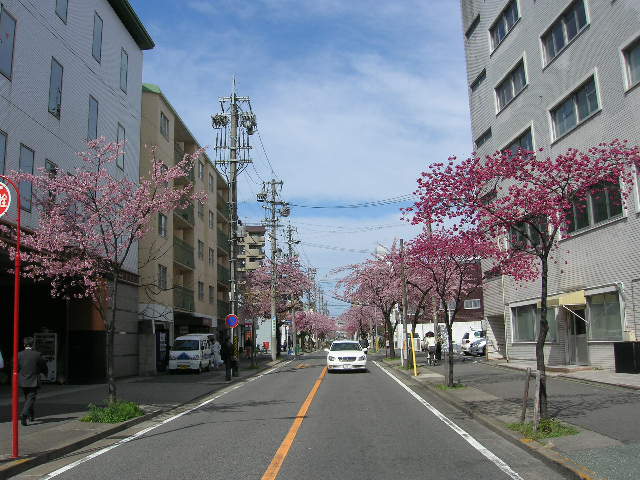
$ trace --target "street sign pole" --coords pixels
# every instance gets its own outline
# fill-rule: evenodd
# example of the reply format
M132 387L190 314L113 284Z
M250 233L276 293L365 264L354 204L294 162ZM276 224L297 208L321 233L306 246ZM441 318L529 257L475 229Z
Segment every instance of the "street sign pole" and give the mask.
M12 457L15 458L19 457L19 428L18 423L19 391L18 364L19 342L19 329L20 283L20 278L21 258L20 254L21 238L21 200L19 187L10 179L4 175L0 175L0 178L6 181L13 187L16 192L17 206L17 215L16 248L14 272L14 292L13 339L13 357L12 380ZM11 204L11 198L10 191L4 183L0 183L0 217L7 212Z

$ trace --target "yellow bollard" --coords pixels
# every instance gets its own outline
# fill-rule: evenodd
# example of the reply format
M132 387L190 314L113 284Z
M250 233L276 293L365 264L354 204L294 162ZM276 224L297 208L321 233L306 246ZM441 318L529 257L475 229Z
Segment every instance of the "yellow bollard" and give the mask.
M414 375L415 376L417 376L418 375L417 370L416 359L415 350L415 346L413 334L414 333L410 332L412 357L413 357Z

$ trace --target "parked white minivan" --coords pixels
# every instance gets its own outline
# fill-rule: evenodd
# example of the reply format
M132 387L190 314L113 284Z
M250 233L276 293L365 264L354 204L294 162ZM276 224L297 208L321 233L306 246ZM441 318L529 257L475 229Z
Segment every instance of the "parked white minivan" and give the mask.
M176 338L169 354L169 373L174 373L179 370L192 370L199 373L210 369L212 358L212 350L213 340L211 334L189 334Z

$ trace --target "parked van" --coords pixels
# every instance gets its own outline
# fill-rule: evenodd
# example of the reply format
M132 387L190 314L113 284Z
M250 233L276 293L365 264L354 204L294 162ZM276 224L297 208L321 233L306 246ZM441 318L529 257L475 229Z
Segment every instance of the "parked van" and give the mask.
M193 370L199 373L205 370L209 370L211 366L212 356L213 335L209 334L189 334L176 338L169 354L169 372L174 373L179 370Z

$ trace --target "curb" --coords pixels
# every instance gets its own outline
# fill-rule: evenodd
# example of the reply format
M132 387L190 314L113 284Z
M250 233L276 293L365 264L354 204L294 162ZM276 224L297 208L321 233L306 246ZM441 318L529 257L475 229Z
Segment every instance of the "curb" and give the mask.
M572 479L581 480L605 480L587 468L562 455L556 451L536 441L524 438L506 428L501 422L490 416L480 413L469 407L449 393L440 390L429 384L416 381L417 385L450 404L492 431L540 460L558 472ZM411 375L400 370L382 361L381 364L394 371L400 372L403 376L414 379Z
M91 444L136 425L152 419L169 411L180 408L190 403L196 402L212 394L216 389L207 393L197 396L185 402L152 412L118 424L103 431L69 444L27 457L10 460L4 465L0 464L0 480L4 480L30 469L43 464L57 459ZM250 378L285 361L281 359L274 361L269 361L242 379Z

